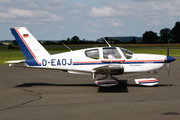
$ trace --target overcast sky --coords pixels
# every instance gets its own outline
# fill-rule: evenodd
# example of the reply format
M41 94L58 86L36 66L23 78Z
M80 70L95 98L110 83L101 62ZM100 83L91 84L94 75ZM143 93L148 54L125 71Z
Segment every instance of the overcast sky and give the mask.
M135 36L142 37L143 32L151 30L159 34L159 31L164 28L170 28L174 27L176 21L180 21L180 0L87 0L24 0L0 0L0 40L7 39L13 40L14 38L11 34L9 28L14 27L25 27L39 40L60 40L64 39L71 38L76 35L81 39L91 40L95 40L101 37L112 36Z

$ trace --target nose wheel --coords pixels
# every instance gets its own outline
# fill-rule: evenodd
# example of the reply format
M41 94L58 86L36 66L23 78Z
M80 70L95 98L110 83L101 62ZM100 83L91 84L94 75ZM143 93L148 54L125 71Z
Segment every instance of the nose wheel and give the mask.
M148 76L149 78L135 79L135 83L140 85L149 86L153 86L159 83L159 82L156 78L152 78L150 72L148 72Z

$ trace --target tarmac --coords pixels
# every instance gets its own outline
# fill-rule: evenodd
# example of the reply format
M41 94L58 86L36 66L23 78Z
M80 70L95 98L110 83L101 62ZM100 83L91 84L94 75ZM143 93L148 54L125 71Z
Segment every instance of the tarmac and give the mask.
M107 120L111 119L118 120L150 120L154 119L169 120L180 120L180 61L176 61L171 63L170 78L168 75L167 66L165 65L161 71L156 74L151 75L156 78L160 81L159 84L153 87L148 87L142 86L135 84L134 79L148 77L147 74L131 74L115 76L119 79L119 83L117 86L105 88L96 86L91 76L81 75L76 75L56 70L36 69L23 68L15 67L10 67L7 65L0 65L0 120L51 120L56 119L67 120L71 119L76 120ZM101 75L96 77L102 77Z

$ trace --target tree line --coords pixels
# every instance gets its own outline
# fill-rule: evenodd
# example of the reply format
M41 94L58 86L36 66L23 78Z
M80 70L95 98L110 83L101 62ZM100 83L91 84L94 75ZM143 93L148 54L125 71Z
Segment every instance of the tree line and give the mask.
M140 37L119 37L120 38L118 40L118 37L106 37L105 38L109 43L114 44L133 44L139 43L144 44L166 44L168 41L169 39L169 43L180 43L180 21L176 22L174 27L172 29L166 28L161 29L158 36L156 32L150 31L146 31L142 36L141 41L140 39L139 41ZM70 39L71 38L67 38L67 40L55 41L44 41L46 42L39 41L41 44L46 45L62 45L62 43L69 44L100 44L104 43L103 37L95 41L88 41L84 39L82 40L80 40L78 36L74 36ZM126 41L120 40L120 39L124 39L122 38L132 38L132 40ZM17 42L15 41L13 41L13 45L17 45Z
M172 29L166 28L161 29L159 33L159 37L158 34L156 32L150 31L146 31L142 36L141 40L137 41L137 38L139 37L132 37L132 40L126 41L122 41L117 38L119 37L105 37L105 38L109 43L114 44L124 44L122 43L129 44L127 43L134 44L138 43L149 44L166 44L168 41L169 39L169 43L180 43L180 21L176 22L174 27ZM96 43L96 44L100 43L100 44L104 42L103 39L104 38L101 38L96 41L92 41L80 40L78 36L75 36L70 39L71 38L67 38L67 40L58 41L58 42L51 41L47 41L42 44L63 44L61 43L70 44L85 44L92 43L90 44ZM118 38L122 38L124 37L120 37ZM126 38L125 36L124 38Z
M70 40L70 38L67 38L67 40L55 41L44 41L46 42L39 41L41 44L46 45L62 45L62 43L69 44L92 44L96 42L94 41L90 41L84 40L86 39L80 40L81 39L77 36L73 36Z
M171 43L180 43L180 22L178 22L180 21L176 22L174 27L172 29L166 28L160 30L159 37L156 32L151 31L147 31L143 34L142 39L142 43L148 44L151 43L161 43L159 44L167 43L169 39L170 44Z

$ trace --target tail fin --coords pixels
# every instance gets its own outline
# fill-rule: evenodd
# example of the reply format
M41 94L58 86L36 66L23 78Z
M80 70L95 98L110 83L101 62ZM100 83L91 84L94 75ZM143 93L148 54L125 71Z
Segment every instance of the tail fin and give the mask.
M13 36L14 36L24 55L27 61L30 60L29 62L32 66L32 63L36 61L38 63L33 65L38 65L42 64L38 62L37 59L39 57L48 56L50 55L46 49L40 44L28 30L24 27L18 27L16 28L10 28L11 31ZM33 61L31 60L33 59Z

